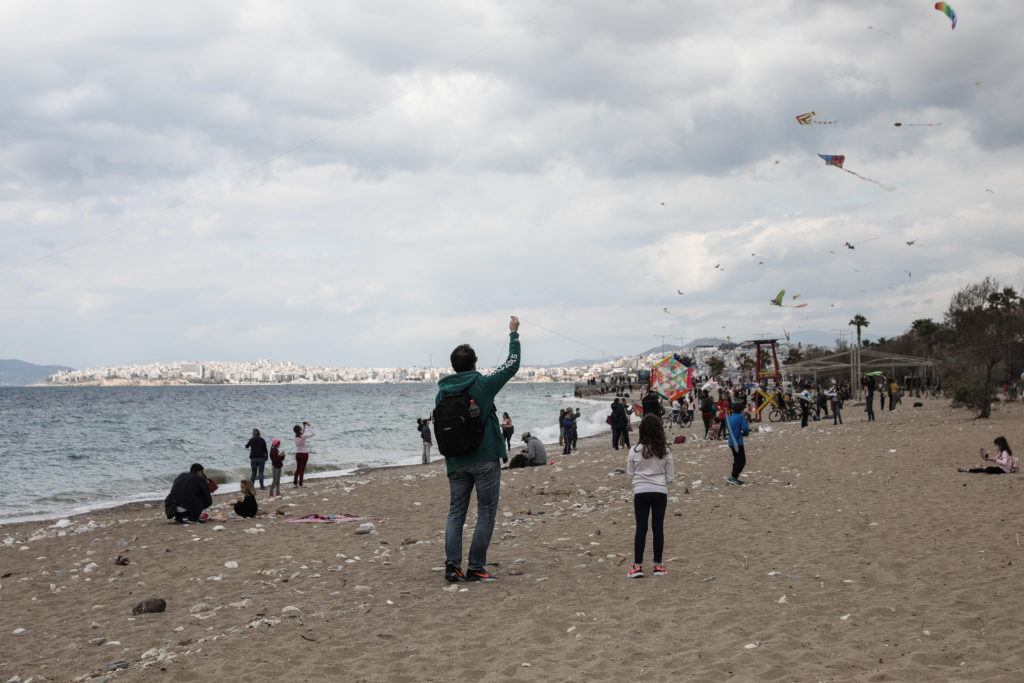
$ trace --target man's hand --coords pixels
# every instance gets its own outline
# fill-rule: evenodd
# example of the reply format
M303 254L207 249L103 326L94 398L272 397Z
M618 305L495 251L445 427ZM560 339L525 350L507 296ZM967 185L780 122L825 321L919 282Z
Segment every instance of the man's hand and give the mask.
M509 324L509 328L511 332L517 332L519 327L519 319L515 316L511 316L510 322Z

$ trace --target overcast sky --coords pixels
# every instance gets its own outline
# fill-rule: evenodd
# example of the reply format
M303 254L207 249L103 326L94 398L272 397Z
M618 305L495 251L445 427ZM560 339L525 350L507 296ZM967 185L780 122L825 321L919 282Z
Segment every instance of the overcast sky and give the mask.
M956 1L957 28L928 1L762 0L756 3L563 0L395 2L29 2L0 3L0 357L79 367L177 360L289 360L306 364L364 366L445 364L454 344L473 343L484 365L500 361L510 313L521 316L524 364L635 353L659 344L707 335L733 338L843 329L855 313L869 318L868 335L899 335L918 317L941 318L953 290L989 275L1018 288L1024 283L1024 114L1024 5L1016 0ZM845 167L894 191L824 164L817 153L846 155ZM798 125L795 116L811 111L834 125ZM768 304L781 288L799 309Z

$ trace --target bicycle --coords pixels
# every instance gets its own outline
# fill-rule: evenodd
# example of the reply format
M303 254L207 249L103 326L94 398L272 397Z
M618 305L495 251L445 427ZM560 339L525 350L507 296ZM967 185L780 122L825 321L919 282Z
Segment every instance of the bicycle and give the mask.
M798 411L792 406L787 406L782 409L774 407L769 411L768 417L770 422L793 421L801 419Z

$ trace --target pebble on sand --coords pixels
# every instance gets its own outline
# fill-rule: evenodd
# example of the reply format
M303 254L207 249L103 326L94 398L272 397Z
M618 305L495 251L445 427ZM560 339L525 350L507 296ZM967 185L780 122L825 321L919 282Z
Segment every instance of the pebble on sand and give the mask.
M166 600L159 598L149 598L139 603L134 607L132 609L131 613L134 615L149 613L157 613L165 611L166 607Z

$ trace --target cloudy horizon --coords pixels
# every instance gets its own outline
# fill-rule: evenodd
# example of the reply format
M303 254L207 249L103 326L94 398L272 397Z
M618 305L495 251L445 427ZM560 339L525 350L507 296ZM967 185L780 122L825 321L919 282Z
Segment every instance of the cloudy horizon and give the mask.
M266 358L308 365L370 367L440 364L456 343L470 342L487 365L500 359L510 314L522 317L523 363L541 365L605 352L610 358L682 339L846 330L855 313L867 317L871 337L900 335L916 317L940 320L954 290L988 276L1021 289L1024 239L1015 219L1022 211L1022 33L1024 6L1008 1L956 3L957 29L928 2L766 0L737 11L722 3L525 1L518 3L241 3L11 2L0 7L0 112L0 307L6 326L0 357L81 368L190 359L238 361ZM845 168L887 188L824 164L817 154L845 154ZM800 126L794 117L810 111L833 124ZM784 288L786 308L768 304Z

